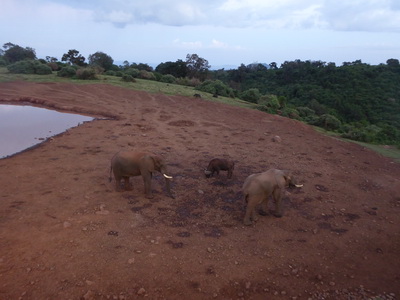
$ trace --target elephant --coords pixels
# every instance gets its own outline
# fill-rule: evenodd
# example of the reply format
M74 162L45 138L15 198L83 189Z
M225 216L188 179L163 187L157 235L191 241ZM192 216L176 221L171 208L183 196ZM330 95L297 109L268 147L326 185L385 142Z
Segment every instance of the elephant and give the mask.
M267 215L267 210L268 198L272 195L275 205L275 211L274 215L277 217L282 217L282 202L281 204L283 190L285 187L294 186L299 188L303 186L298 184L290 171L286 170L270 169L262 173L253 174L247 177L243 185L242 189L247 206L243 222L246 225L251 225L253 221L257 221L256 211L256 207L258 204L262 204L260 212L261 215Z
M227 175L229 179L230 177L231 179L235 164L233 161L217 158L215 158L210 161L208 166L205 171L204 171L207 178L208 178L214 175L216 172L218 176L220 170L227 171L229 171Z
M122 151L115 154L111 161L110 174L109 180L112 181L111 172L113 172L116 182L116 190L120 191L121 186L120 185L121 179L124 179L124 184L125 190L131 189L129 183L129 177L142 175L144 183L146 198L153 198L151 187L152 172L156 171L160 172L165 177L167 194L172 198L175 196L171 193L170 184L172 177L167 175L167 170L165 162L160 156L145 152Z

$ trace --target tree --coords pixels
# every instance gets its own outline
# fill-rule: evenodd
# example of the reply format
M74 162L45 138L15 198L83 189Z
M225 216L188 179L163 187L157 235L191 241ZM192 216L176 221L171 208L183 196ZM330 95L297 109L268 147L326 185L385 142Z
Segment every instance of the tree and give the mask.
M155 70L159 73L163 75L167 75L168 74L172 75L177 78L183 78L187 76L188 72L188 68L185 62L181 60L177 60L176 62L171 62L169 61L158 65Z
M32 60L36 59L36 54L34 49L29 47L25 47L25 48L21 47L21 46L10 43L5 43L3 46L4 50L5 49L4 53L4 57L9 63L13 63L27 59L32 59Z
M72 49L68 51L68 53L63 54L62 59L62 61L65 61L73 65L84 66L85 64L85 57L84 57L78 53L80 52L74 49Z
M194 77L197 78L201 79L205 79L207 74L208 69L211 67L206 59L200 57L196 54L187 54L186 59L186 65L188 69L188 76L192 78Z
M113 66L114 60L108 55L102 52L96 52L93 54L89 55L88 60L90 65L102 67L105 71L110 70Z

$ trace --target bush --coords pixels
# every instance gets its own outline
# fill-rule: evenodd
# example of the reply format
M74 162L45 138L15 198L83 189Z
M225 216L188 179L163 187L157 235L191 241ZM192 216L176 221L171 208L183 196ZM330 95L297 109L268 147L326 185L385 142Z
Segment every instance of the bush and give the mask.
M42 75L51 74L52 72L51 68L48 66L43 64L38 61L32 60L22 60L24 61L19 61L17 62L7 66L7 68L11 73L22 74L35 74Z
M71 66L69 66L61 68L61 70L57 72L57 76L62 77L74 77L76 74L76 68Z
M7 64L7 62L3 56L0 56L0 66L6 66Z
M258 89L256 88L251 88L253 89L249 89L241 93L240 97L244 100L250 102L254 103L258 103L259 99L260 99L261 95Z
M52 68L45 64L40 64L36 66L35 70L35 74L42 75L52 74Z
M171 83L171 84L176 82L176 78L172 75L168 74L166 75L162 75L160 79L160 82Z
M90 67L86 68L79 68L76 72L76 76L78 79L85 80L90 80L97 79L96 70L93 68Z
M111 70L109 70L104 73L104 74L108 76L116 76L116 73L118 72Z
M299 112L294 108L286 107L281 111L281 115L288 118L300 120Z
M138 69L132 68L130 68L126 70L125 73L125 74L130 75L134 78L137 78L139 76L140 72Z
M60 67L57 63L53 62L49 62L51 63L46 63L48 64L46 65L50 67L52 71L57 71L61 68Z
M121 80L125 82L135 82L135 80L132 76L127 74L123 74Z
M139 72L139 76L138 77L142 79L151 80L156 80L156 78L152 72L149 72L144 70L140 70Z
M322 127L325 129L330 130L336 130L340 128L341 126L341 121L334 116L329 114L322 114L318 119L315 125Z
M219 80L211 81L212 80L207 80L203 82L203 83L196 87L196 91L197 90L209 93L216 95L228 97L234 97L234 91L229 87Z
M278 97L275 95L264 95L260 96L257 102L258 104L268 106L266 107L274 109L276 110L280 108L280 105Z

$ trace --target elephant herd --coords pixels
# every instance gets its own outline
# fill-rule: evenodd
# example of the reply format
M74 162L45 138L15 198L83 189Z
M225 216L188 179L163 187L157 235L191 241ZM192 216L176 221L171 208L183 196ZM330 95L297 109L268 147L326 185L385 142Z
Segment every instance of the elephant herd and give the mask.
M250 175L245 180L242 189L247 206L243 222L246 225L250 225L257 220L256 207L261 204L260 214L265 216L267 208L268 199L271 195L275 204L275 217L282 217L282 195L285 187L292 186L300 187L303 185L298 185L290 171L274 169L270 169L265 172ZM174 198L170 188L170 180L173 178L167 174L167 168L164 159L154 154L145 152L121 151L114 155L111 161L110 174L109 180L112 180L111 173L113 173L117 191L121 191L121 180L124 179L124 190L130 190L129 177L141 175L144 181L145 193L146 198L152 198L151 180L153 171L161 172L165 179L167 192L170 197ZM226 171L231 179L234 168L234 162L224 159L215 158L211 160L208 166L204 172L206 177L212 177L215 172L218 176L219 171Z

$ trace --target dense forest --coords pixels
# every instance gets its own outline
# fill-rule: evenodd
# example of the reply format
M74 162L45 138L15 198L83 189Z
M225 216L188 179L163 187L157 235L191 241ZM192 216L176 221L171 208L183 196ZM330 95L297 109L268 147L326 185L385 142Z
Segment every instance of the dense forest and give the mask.
M130 63L126 61L121 65L117 66L109 55L99 52L89 55L88 62L75 48L62 55L61 62L56 58L48 56L44 59L37 59L34 49L9 43L5 43L0 51L0 66L6 66L10 73L41 74L48 74L55 72L62 77L75 77L81 79L95 79L100 75L117 76L128 82L133 82L138 78L192 86L199 91L211 93L215 97L222 96L236 98L255 103L260 110L300 120L335 132L343 137L370 143L400 145L400 64L398 59L391 58L379 65L368 65L359 60L352 62L344 62L341 66L321 61L286 61L279 66L273 62L268 65L260 64L240 65L237 69L223 70L211 70L207 60L195 54L188 54L185 60L161 63L154 69L146 63Z

